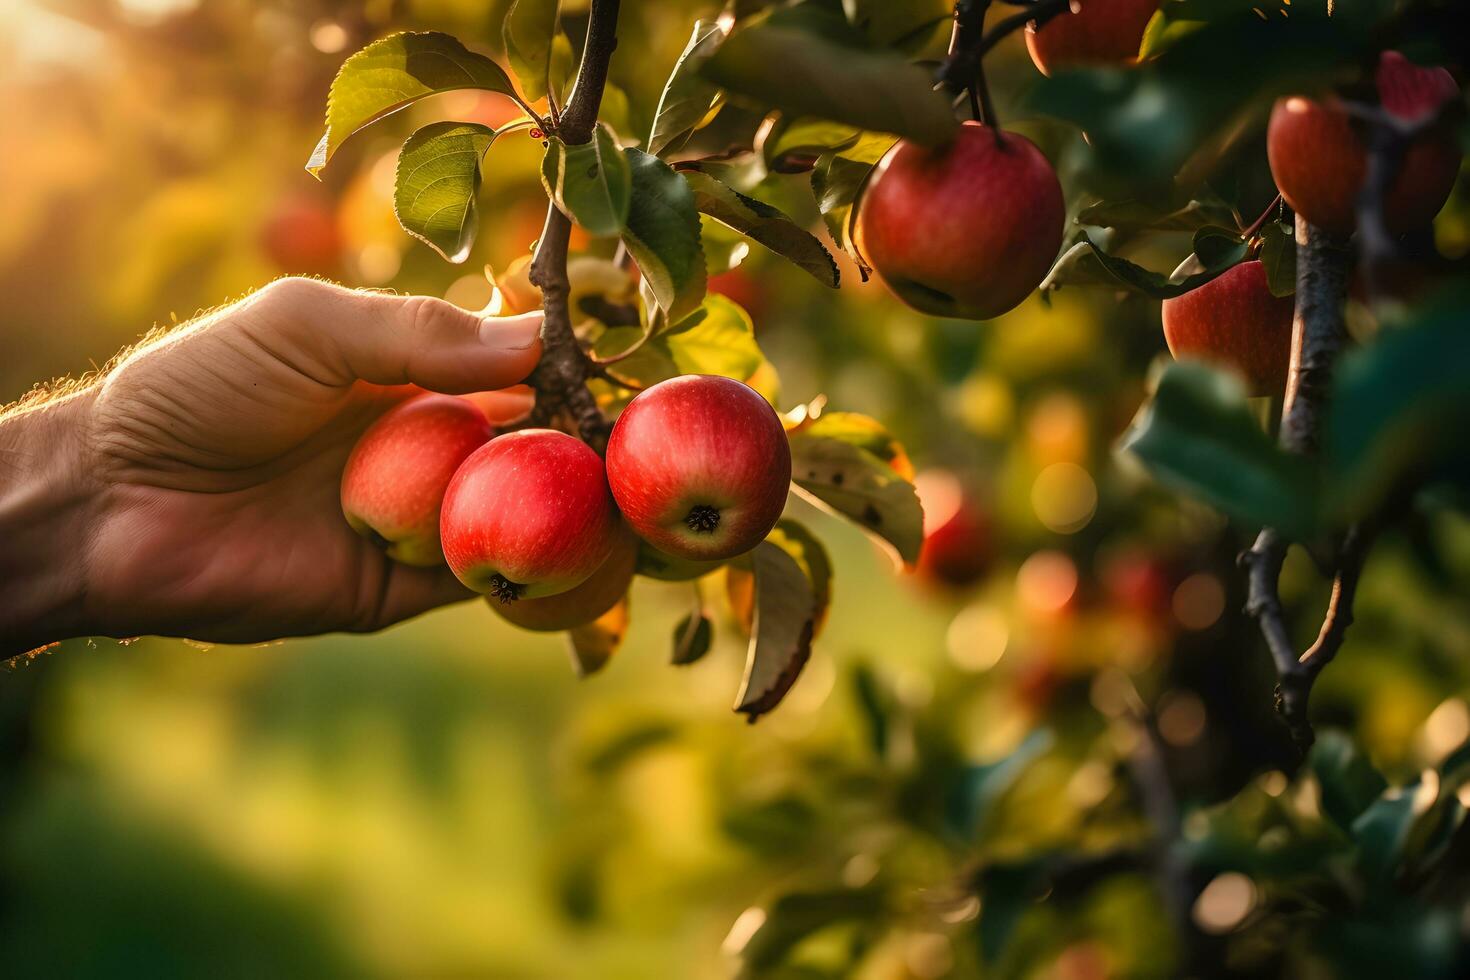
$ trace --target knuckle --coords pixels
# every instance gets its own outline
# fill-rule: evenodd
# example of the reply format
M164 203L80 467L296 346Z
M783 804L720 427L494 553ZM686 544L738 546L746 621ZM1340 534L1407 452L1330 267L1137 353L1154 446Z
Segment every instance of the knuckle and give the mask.
M285 309L293 307L315 297L326 287L318 281L302 277L285 277L276 280L261 290L258 295L258 302L272 309Z
M416 345L426 341L446 339L465 332L466 324L469 319L465 311L446 301L432 297L414 297L409 300L408 321L412 340Z

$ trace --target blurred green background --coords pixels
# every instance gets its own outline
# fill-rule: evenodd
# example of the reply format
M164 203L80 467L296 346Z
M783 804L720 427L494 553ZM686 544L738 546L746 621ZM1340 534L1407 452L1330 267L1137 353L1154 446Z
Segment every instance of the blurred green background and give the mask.
M973 879L993 864L1036 853L1089 853L1143 834L1126 714L1135 692L1154 707L1187 832L1219 820L1258 836L1274 820L1310 842L1322 808L1283 775L1292 751L1271 713L1271 672L1242 606L1233 557L1246 541L1213 513L1163 494L1112 448L1144 399L1148 372L1164 353L1156 302L1071 290L985 325L921 318L846 266L836 294L759 249L717 285L749 309L789 408L819 395L888 423L921 469L946 468L966 484L994 531L990 575L958 592L904 576L852 526L792 503L830 547L836 571L831 619L791 697L754 727L731 712L745 640L722 611L713 653L693 667L668 667L670 632L689 602L687 588L639 580L629 640L602 674L577 682L562 639L518 633L473 602L370 637L333 636L250 648L206 647L174 640L76 641L0 675L0 971L10 976L297 976L609 978L764 976L965 977L981 973L1081 978L1170 974L1178 935L1148 873L1124 871L1072 902L1022 900L1003 959L981 929ZM484 273L528 251L544 214L537 141L507 138L491 150L482 200L485 228L467 263L451 267L399 230L391 211L392 165L401 139L433 117L502 122L516 114L507 99L463 93L432 99L352 140L320 185L304 172L331 77L346 54L392 29L444 29L493 54L505 0L10 0L0 7L0 403L22 396L36 381L93 369L155 324L184 319L289 272L438 295L477 309L491 296ZM1470 521L1446 511L1413 516L1374 552L1349 646L1313 696L1317 717L1346 729L1394 782L1438 764L1470 734ZM1279 891L1234 872L1198 881L1204 894L1183 914L1234 970L1319 964L1332 939L1292 937ZM719 2L626 0L612 80L627 97L630 132L642 133L695 17L717 14ZM990 69L1003 113L1050 150L1063 146L1058 127L1018 118L1015 103L1035 75L1017 35ZM1282 589L1306 640L1325 588L1295 556ZM761 194L816 225L802 175L768 180ZM1400 933L1448 963L1441 919L1423 917ZM1455 247L1467 210L1462 194L1441 219L1442 240ZM1183 240L1149 258L1166 269L1189 252ZM986 763L1020 760L999 782ZM718 575L702 585L711 603L724 591Z

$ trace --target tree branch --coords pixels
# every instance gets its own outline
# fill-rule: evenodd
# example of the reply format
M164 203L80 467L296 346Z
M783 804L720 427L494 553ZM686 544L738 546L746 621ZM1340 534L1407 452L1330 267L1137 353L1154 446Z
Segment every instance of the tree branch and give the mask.
M545 317L542 329L543 355L529 382L537 392L538 404L549 415L562 407L571 415L582 439L600 452L604 449L611 426L585 383L592 374L590 362L575 339L568 302L570 287L566 264L572 222L551 202L528 276L541 291ZM592 0L582 61L574 87L559 118L556 135L569 146L589 142L595 124L616 39L619 0Z
M1297 254L1296 306L1293 321L1292 353L1279 441L1290 452L1306 455L1315 454L1335 363L1347 339L1344 312L1351 255L1347 241L1317 228L1298 215L1296 220ZM1366 546L1366 535L1356 526L1345 534L1337 558L1332 597L1318 642L1299 658L1294 649L1279 597L1278 582L1290 542L1273 528L1263 528L1251 549L1241 555L1241 564L1247 571L1247 613L1257 620L1278 674L1277 707L1296 744L1304 752L1315 740L1307 712L1310 691L1318 674L1337 653L1351 619L1351 605Z
M948 57L939 65L935 81L958 95L978 83L984 56L1007 36L1033 22L1040 27L1058 15L1069 12L1071 0L1029 0L1022 11L997 21L988 33L982 33L984 16L992 0L957 0L955 7L955 28ZM1015 5L1014 0L1004 0Z

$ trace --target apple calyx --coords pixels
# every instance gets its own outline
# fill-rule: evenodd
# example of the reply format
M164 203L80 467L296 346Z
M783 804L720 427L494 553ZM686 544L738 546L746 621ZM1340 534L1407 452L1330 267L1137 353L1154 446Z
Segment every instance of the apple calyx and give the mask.
M683 522L692 530L701 533L712 533L718 528L720 521L720 510L710 505L699 504L692 507Z
M501 603L507 605L520 599L526 586L507 580L503 575L496 573L490 577L488 595Z

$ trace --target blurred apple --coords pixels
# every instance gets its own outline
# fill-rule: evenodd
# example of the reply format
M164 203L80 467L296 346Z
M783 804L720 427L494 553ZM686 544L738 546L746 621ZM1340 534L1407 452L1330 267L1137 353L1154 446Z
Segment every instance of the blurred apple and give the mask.
M284 273L334 275L340 268L343 240L331 202L319 196L296 194L282 199L275 204L260 231L261 248L275 265Z
M954 474L940 470L927 470L916 475L915 485L924 513L924 540L916 571L922 579L948 588L963 588L974 584L984 577L992 567L995 556L994 525L988 512L964 487Z

